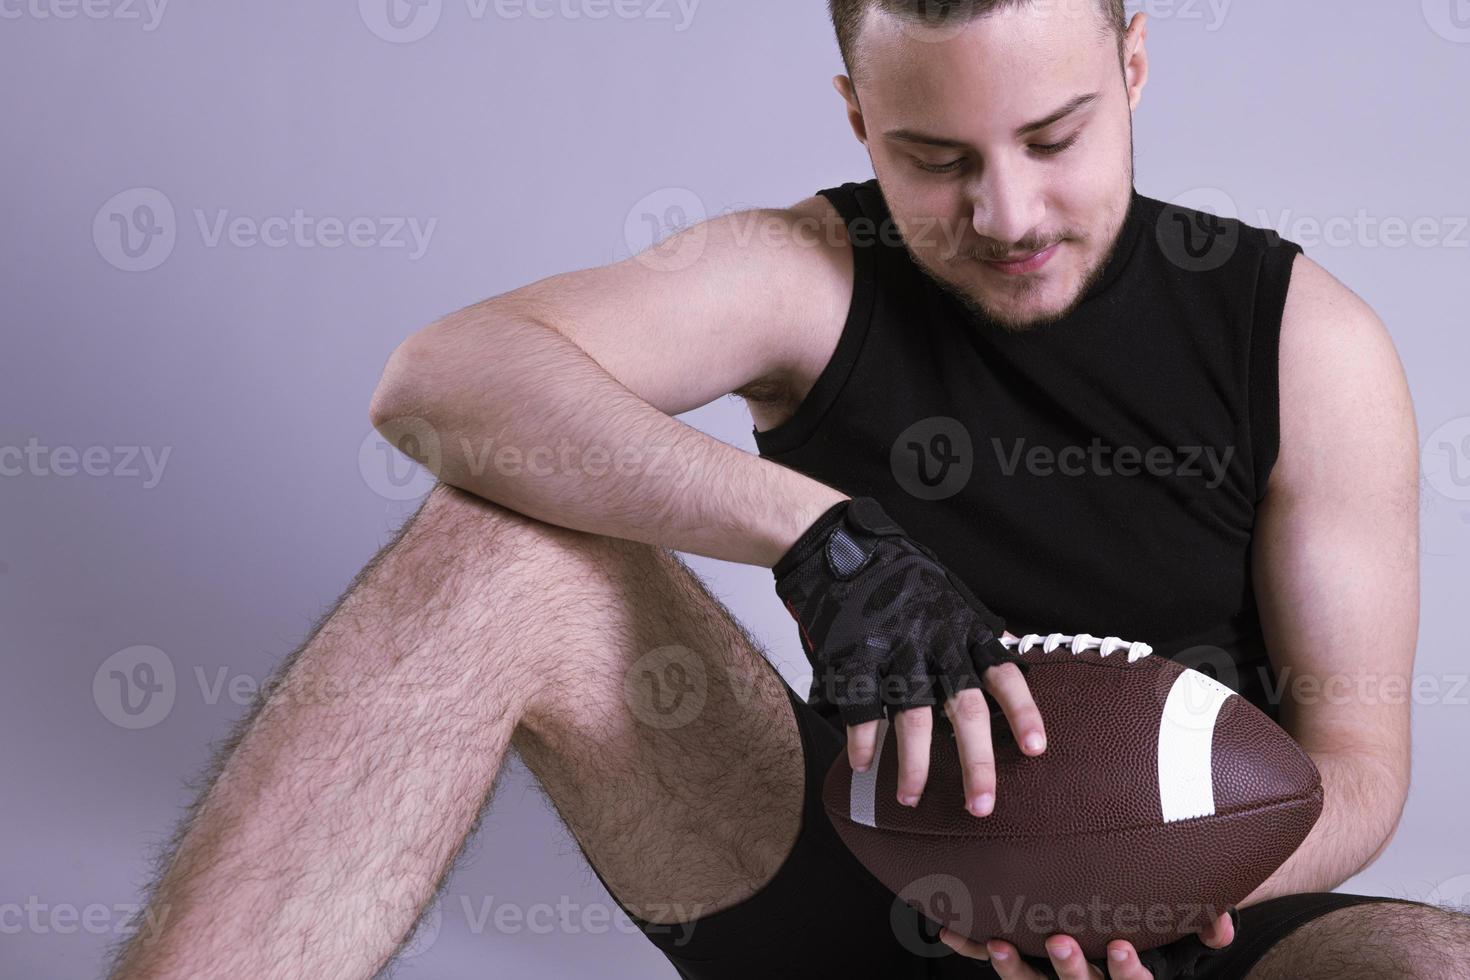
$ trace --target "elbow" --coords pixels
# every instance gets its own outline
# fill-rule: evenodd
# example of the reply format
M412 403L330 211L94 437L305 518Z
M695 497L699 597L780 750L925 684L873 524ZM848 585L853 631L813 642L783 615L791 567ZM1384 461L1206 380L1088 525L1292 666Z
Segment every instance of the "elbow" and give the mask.
M445 479L438 420L446 415L435 392L435 358L421 331L403 342L391 354L370 400L369 417L372 426L387 444L440 478Z
M421 417L430 407L427 378L431 369L431 354L424 336L425 331L421 331L404 340L390 356L371 398L369 409L369 419L374 428L385 435L389 435L388 429L396 429L398 421L411 417Z
M1359 873L1376 862L1392 842L1399 828L1407 801L1409 790L1409 767L1406 759L1401 765L1386 765L1379 775L1379 784L1382 788L1383 795L1379 800L1377 825L1379 832L1370 852L1355 873Z

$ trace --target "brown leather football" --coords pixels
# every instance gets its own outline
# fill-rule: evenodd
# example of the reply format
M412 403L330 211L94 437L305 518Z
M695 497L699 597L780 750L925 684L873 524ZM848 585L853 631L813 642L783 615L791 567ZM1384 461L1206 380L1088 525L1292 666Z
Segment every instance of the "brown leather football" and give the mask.
M1059 932L1075 937L1088 958L1103 956L1110 939L1129 939L1141 952L1196 932L1249 894L1293 853L1315 823L1323 803L1319 773L1307 754L1265 714L1220 682L1116 637L1034 635L1006 641L1025 656L1029 686L1047 729L1047 749L1040 757L1023 756L1001 715L991 715L998 781L994 811L977 819L964 808L961 772L952 729L943 711L935 711L929 776L917 807L903 807L896 800L897 754L896 734L885 720L877 762L865 773L854 773L842 752L825 778L824 803L830 818L851 852L897 896L942 926L977 940L1004 939L1029 955L1045 955L1044 939Z

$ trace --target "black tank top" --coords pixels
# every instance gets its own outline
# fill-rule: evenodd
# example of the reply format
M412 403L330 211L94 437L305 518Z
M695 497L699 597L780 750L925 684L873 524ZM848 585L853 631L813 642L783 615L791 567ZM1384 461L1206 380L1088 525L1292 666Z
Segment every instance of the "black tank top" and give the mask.
M791 419L754 437L761 455L847 493L875 497L913 537L932 548L1018 635L1084 632L1133 640L1222 680L1274 717L1275 679L1266 656L1251 579L1252 528L1278 448L1278 338L1292 262L1301 247L1268 231L1145 197L1133 190L1123 230L1100 278L1069 318L1014 334L971 312L921 272L903 247L875 180L820 191L844 217L853 246L855 281L850 310L834 354ZM832 720L836 714L813 693L809 701Z

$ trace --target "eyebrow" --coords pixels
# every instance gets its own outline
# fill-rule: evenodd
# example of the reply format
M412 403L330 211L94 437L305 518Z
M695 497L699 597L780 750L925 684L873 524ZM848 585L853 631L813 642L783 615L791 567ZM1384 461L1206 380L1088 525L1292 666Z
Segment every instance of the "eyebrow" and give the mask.
M1060 121L1068 116L1097 102L1101 93L1093 92L1076 96L1058 109L1042 118L1018 127L1015 131L1016 138L1023 138L1035 132L1046 128ZM883 134L885 139L902 142L917 143L947 148L963 149L969 145L963 141L941 137L906 128L887 131Z

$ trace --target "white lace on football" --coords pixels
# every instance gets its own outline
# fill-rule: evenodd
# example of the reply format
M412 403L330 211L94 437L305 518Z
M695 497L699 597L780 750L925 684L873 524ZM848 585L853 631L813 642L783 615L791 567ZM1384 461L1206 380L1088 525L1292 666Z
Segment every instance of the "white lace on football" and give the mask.
M1091 649L1099 649L1101 657L1105 658L1122 649L1126 649L1128 662L1132 663L1151 654L1153 649L1145 643L1122 640L1116 636L1098 637L1084 633L1075 636L1053 633L1044 637L1034 633L1019 637L1002 637L1001 642L1008 649L1018 649L1021 654L1029 653L1037 644L1041 644L1045 653L1053 653L1058 647L1067 646L1074 656Z

